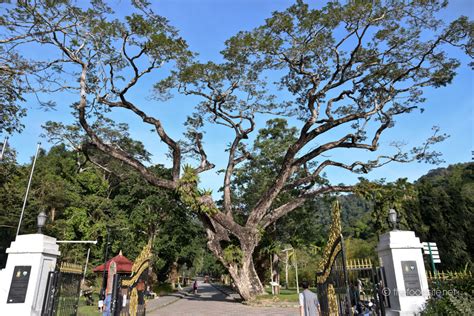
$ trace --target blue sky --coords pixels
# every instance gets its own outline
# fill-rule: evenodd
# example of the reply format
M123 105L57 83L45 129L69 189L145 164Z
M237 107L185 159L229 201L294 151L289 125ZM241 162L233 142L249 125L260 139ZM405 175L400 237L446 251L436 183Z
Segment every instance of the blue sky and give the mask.
M224 41L241 30L249 30L263 23L264 19L270 16L272 11L285 9L292 1L274 0L159 0L151 1L155 12L169 19L171 24L177 28L192 50L199 53L202 60L220 60L219 52L224 48ZM471 161L473 147L473 80L471 71L466 65L468 60L462 56L463 64L452 84L445 88L428 90L425 95L428 100L424 106L427 110L422 114L416 112L397 121L397 126L386 133L381 140L382 147L394 140L402 140L407 142L409 148L418 144L431 135L431 127L438 124L450 137L445 142L436 146L437 150L441 151L446 162L443 166L454 163ZM77 99L76 95L60 95L57 99L59 107L56 111L42 112L33 98L28 98L29 115L23 121L26 127L23 133L11 136L9 144L17 150L19 162L26 163L34 153L36 142L42 141L44 149L51 146L38 136L42 133L41 125L48 120L71 122L69 104ZM183 131L182 123L198 100L194 98L178 96L166 103L151 101L147 96L153 83L153 77L149 77L147 84L134 91L134 100L140 104L144 104L144 109L160 118L169 134L176 139L180 138ZM214 172L225 166L226 158L224 150L231 139L231 133L223 128L215 127L207 130L204 140L209 159L218 166L214 170L202 174L202 186L216 191L222 182L222 178ZM129 122L133 138L143 141L153 156L153 162L170 166L164 155L166 148L139 120L132 119L123 111L118 111L113 114L114 119ZM409 164L391 164L375 171L368 175L369 179L385 178L390 181L402 177L414 180L436 166L417 163ZM472 20L474 9L474 1L466 0L456 0L451 3L443 16L448 21L461 14L468 15ZM359 177L342 170L328 169L328 178L335 183L353 183ZM127 1L115 1L117 11L125 14ZM347 153L339 153L337 157L347 158Z

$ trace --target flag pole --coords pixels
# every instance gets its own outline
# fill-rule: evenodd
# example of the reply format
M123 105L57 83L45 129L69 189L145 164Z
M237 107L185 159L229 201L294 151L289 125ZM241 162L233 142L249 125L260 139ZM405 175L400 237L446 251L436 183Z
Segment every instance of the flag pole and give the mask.
M2 147L2 150L0 156L0 161L3 160L4 155L8 140L8 137L5 137Z
M32 177L33 175L36 162L40 147L41 143L38 143L36 152L32 166L29 179L27 188L23 204L20 218L17 229L16 236L18 236L20 229L24 213L25 207L26 207L27 199L29 191L31 185Z

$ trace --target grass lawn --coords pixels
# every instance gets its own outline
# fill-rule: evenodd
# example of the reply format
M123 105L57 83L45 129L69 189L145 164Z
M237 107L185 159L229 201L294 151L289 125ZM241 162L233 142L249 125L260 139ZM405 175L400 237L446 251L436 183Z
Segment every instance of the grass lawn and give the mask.
M98 294L94 293L93 296L94 301L92 306L88 306L87 307L85 298L82 296L80 297L78 311L77 316L96 316L101 315L98 310Z
M284 302L298 302L298 295L296 291L296 288L292 288L286 289L282 288L279 295L272 295L271 292L271 288L266 288L266 290L268 294L264 295L258 296L256 300L260 300L264 301L269 300L276 300Z
M92 306L80 305L78 309L78 316L97 316L102 314L100 313L99 312L97 306Z
M98 295L99 294L95 293L93 295L93 299L94 301L92 306L88 306L87 307L85 298L83 297L80 298L77 316L98 316L103 314L98 312ZM163 291L159 292L162 293L166 293Z

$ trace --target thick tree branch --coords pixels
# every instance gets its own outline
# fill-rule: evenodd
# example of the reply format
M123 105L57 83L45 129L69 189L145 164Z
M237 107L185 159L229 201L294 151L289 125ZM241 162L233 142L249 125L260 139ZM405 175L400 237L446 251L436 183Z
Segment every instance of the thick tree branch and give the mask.
M73 60L81 66L80 85L80 100L77 108L80 124L90 138L92 142L98 149L107 154L126 163L137 170L148 182L159 187L173 189L177 186L176 182L164 179L161 179L157 177L151 172L140 162L131 156L130 154L105 143L101 140L88 123L86 118L87 96L87 86L86 81L88 66L86 63L71 55L69 51L65 49L66 54L74 58Z
M200 156L201 161L199 166L196 170L196 173L201 173L205 171L209 170L215 167L215 165L209 162L207 158L207 154L206 154L202 144L202 137L203 137L202 133L194 133L194 139L196 147L196 151Z
M154 126L157 133L162 141L166 143L172 152L173 160L173 164L172 171L173 181L175 182L179 179L181 160L181 150L178 143L171 139L165 131L161 123L161 121L155 118L148 115L126 99L124 95L120 95L121 102L112 102L106 99L106 97L99 97L98 101L112 108L115 107L119 107L124 108L130 110L142 119L146 123L150 124Z
M264 228L268 227L272 223L302 205L308 200L318 195L335 192L350 192L355 188L352 186L329 186L325 187L319 188L315 190L306 192L295 198L294 198L289 202L275 209L264 216L260 222L260 226Z

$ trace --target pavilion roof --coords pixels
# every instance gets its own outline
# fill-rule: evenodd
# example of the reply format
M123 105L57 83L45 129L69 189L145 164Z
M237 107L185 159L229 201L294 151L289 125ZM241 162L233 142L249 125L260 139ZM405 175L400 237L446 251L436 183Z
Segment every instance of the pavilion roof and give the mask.
M121 250L118 255L112 258L107 261L105 266L107 272L112 261L116 261L115 262L117 266L117 273L125 273L129 274L132 270L133 262L124 256L123 255ZM104 264L101 264L93 269L94 272L103 272L104 270Z

